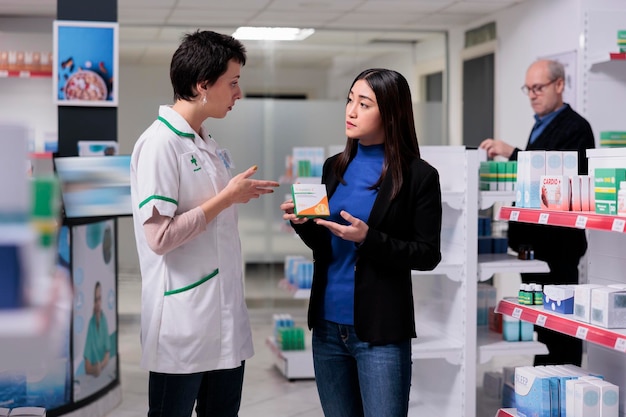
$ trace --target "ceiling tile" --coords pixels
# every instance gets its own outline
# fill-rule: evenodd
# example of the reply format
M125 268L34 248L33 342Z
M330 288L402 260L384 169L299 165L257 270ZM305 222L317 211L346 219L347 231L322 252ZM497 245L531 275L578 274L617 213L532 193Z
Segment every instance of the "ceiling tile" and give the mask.
M370 0L364 2L357 10L360 12L413 12L411 13L420 12L434 12L452 4L458 2L458 0L424 0L420 1L414 0Z
M263 26L310 27L320 27L335 19L336 15L335 13L325 12L300 12L302 13L280 11L282 12L266 11L258 14L251 19L245 21L245 24L251 26Z
M254 16L255 11L251 10L219 10L204 8L200 9L196 8L179 8L171 14L167 21L168 24L181 25L192 25L213 26L217 25L238 26L247 21Z
M354 9L364 2L361 0L273 0L266 9L269 11L295 11L303 13L328 12L342 12L349 11Z
M170 9L176 7L177 0L118 0L118 10L123 11L127 9L148 8L168 8Z
M246 10L246 11L263 9L271 3L271 0L227 0L229 1L221 0L178 0L178 8L199 8L217 10Z
M123 13L119 13L118 18L120 25L129 24L129 25L140 24L146 24L161 25L166 23L166 20L171 10L164 8L151 8L147 9L141 8L128 8Z

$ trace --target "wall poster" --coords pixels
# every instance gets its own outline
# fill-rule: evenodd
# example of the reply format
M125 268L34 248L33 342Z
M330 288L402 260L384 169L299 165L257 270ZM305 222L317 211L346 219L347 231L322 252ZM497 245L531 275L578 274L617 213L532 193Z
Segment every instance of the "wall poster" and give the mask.
M114 22L60 21L55 21L53 28L53 90L54 102L59 105L72 106L117 106L118 102L118 23Z

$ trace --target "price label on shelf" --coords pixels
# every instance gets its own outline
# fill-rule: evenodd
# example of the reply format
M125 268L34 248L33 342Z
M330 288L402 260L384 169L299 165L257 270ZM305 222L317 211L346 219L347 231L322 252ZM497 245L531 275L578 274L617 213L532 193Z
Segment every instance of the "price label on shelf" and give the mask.
M622 338L617 338L614 347L614 349L619 351L622 352L626 352L626 339Z
M0 70L0 77L1 77L5 78L9 76L9 72L6 70Z
M580 325L577 329L576 333L576 337L585 341L588 333L588 328L581 326Z
M19 73L19 77L22 78L29 78L31 74L30 75L30 71L20 71Z
M538 314L536 321L536 324L540 326L545 327L546 322L547 320L547 316L542 314Z
M515 307L512 313L512 317L515 318L519 319L521 317L522 313L522 309L518 307Z
M588 218L585 216L579 215L578 217L577 215L575 226L578 228L582 228L582 229L586 228L586 226Z
M624 232L624 228L626 224L626 221L623 219L615 218L613 221L611 230L615 232Z
M520 212L516 210L515 211L511 211L509 219L512 221L518 221Z
M539 217L538 222L540 224L548 224L549 216L549 214L547 213L541 213Z

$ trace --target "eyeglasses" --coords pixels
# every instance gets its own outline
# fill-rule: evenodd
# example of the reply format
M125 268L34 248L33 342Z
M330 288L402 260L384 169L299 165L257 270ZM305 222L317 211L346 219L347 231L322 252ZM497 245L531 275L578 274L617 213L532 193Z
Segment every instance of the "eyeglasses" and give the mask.
M554 83L558 80L558 78L556 79L550 81L550 82L543 84L538 84L534 85L531 87L524 85L521 87L522 92L526 95L527 95L531 92L536 95L541 94L543 93L543 89L548 86Z

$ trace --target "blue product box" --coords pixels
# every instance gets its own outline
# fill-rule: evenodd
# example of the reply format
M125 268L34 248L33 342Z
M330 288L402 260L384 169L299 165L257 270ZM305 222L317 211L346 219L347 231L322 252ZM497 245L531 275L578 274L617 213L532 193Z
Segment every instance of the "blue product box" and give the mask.
M478 254L481 254L492 253L492 238L488 237L479 237L478 240Z
M532 367L528 366L516 368L515 379L515 399L518 417L552 417L551 408L551 398L550 377L542 376Z
M554 312L565 314L573 314L574 308L574 293L575 287L568 285L545 285L543 289L543 303L544 309Z
M0 264L2 268L0 272L0 281L2 284L2 289L0 292L0 309L7 309L18 308L22 306L22 276L20 261L20 251L18 247L13 245L0 245Z
M505 237L495 237L497 238L493 238L493 253L503 254L508 252L508 239Z
M502 408L517 408L515 400L515 388L511 385L504 382L502 390Z

